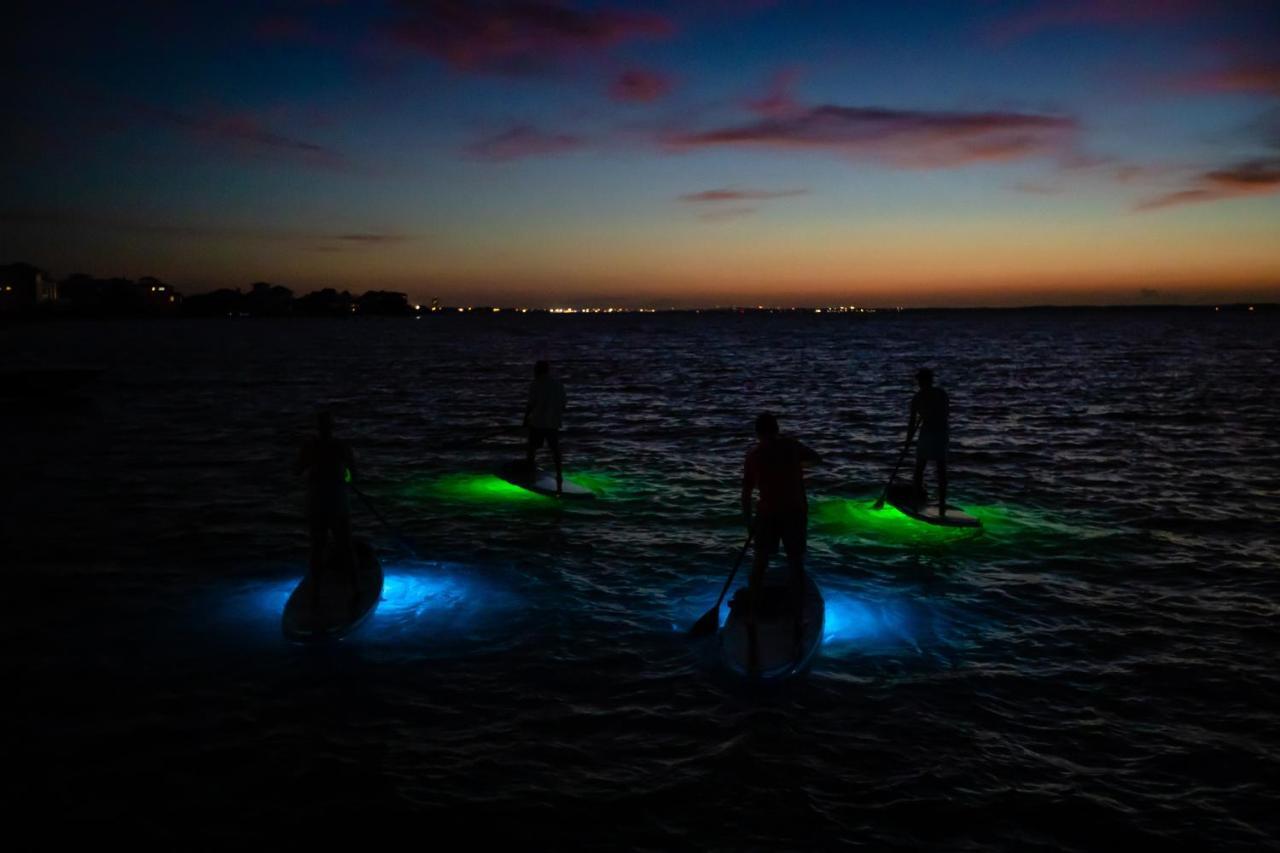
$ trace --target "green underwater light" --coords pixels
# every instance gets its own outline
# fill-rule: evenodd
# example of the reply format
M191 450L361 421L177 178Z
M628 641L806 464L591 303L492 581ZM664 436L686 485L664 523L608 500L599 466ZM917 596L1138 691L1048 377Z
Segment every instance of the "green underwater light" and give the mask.
M908 516L888 503L880 510L874 509L874 497L854 499L838 498L812 500L810 508L811 527L816 531L830 535L855 537L880 544L932 544L943 545L981 539L991 542L1025 541L1028 537L1069 535L1086 536L1095 535L1095 531L1064 520L1061 516L1042 511L999 504L961 504L960 508L983 523L980 528L952 527L930 524Z
M434 500L454 503L523 506L531 508L547 508L563 505L557 499L519 486L492 474L455 473L413 481L405 486L403 493L407 498ZM565 478L591 491L599 498L620 490L624 485L618 478L608 473L593 471L564 471Z
M888 504L879 510L874 509L874 499L819 499L811 504L810 515L813 526L819 531L892 543L943 543L969 539L981 534L983 528L948 527L930 524L914 519ZM982 508L966 505L965 510L987 524Z
M623 485L618 477L608 473L596 471L577 471L571 472L565 471L565 478L570 479L575 483L595 493L598 498L618 490Z
M405 492L408 497L448 501L462 503L549 506L555 503L553 498L536 493L508 482L492 474L448 474L430 480L413 482L406 487Z

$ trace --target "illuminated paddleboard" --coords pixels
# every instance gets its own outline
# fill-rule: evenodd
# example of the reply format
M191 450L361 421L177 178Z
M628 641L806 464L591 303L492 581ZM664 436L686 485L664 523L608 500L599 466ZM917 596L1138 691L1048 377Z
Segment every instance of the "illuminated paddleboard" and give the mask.
M729 615L720 633L721 654L728 668L741 675L754 675L764 679L782 679L805 671L812 663L822 645L825 617L825 602L811 575L806 572L802 595L800 636L797 644L795 620L796 611L792 604L789 588L784 582L766 582L762 590L757 616L759 668L756 673L749 672L748 596L746 587L738 589L729 605Z
M495 473L500 479L527 490L552 497L556 496L556 483L554 471L537 470L531 475L524 461L516 461L503 466ZM562 498L588 499L596 497L593 492L567 478L563 478Z
M939 505L934 503L921 507L914 502L914 491L910 485L895 486L890 488L886 497L887 502L905 515L922 522L942 527L975 528L983 526L980 520L951 504L947 505L946 515L941 514Z
M356 563L356 581L354 598L351 575L334 567L332 548L316 588L316 581L309 572L290 595L283 614L282 626L285 637L294 641L307 642L338 639L353 632L374 612L381 597L384 579L381 566L373 550L366 541L356 539L353 544Z

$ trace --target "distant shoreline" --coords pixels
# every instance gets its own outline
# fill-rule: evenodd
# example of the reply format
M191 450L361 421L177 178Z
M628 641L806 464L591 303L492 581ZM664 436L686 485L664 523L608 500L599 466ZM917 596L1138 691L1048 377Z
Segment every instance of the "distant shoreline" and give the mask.
M881 308L846 310L815 307L773 308L744 307L611 309L582 308L572 310L536 308L474 307L442 307L436 310L420 310L405 314L357 313L332 315L299 313L259 314L248 312L229 312L225 314L156 313L94 313L48 307L22 312L0 313L0 326L80 321L99 322L130 320L286 320L290 321L380 319L414 320L454 318L527 316L596 317L653 315L772 316L836 315L870 317L889 315L933 315L995 313L1008 314L1064 313L1140 313L1163 314L1190 313L1270 314L1280 312L1280 303L1233 303L1220 305L1140 304L1106 305L1065 305Z

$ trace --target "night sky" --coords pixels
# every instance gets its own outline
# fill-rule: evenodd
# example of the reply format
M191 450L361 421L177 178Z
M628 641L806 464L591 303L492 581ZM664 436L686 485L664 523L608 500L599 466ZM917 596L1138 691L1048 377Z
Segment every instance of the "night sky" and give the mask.
M1280 3L1270 0L887 2L685 0L681 2L299 2L275 3L30 5L9 34L0 262L28 261L55 272L160 277L189 292L266 280L295 288L388 288L459 304L556 305L880 304L929 305L1230 301L1280 298Z

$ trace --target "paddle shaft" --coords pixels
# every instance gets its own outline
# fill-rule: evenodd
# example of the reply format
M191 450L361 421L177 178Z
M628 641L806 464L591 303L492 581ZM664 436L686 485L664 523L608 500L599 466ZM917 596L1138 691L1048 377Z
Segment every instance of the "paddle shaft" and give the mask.
M388 530L399 543L409 554L415 558L417 557L416 552L394 526L390 524L373 503L370 498L353 484L348 484L351 489L362 501L367 509L369 509Z
M882 507L886 499L888 490L894 482L907 453L909 449L915 433L915 429L913 424L903 448L892 470L891 475L884 488L880 497L876 502L876 508Z
M730 573L723 586L713 610L718 611L728 590L736 575L751 543L754 536L754 530L750 530L733 568Z

